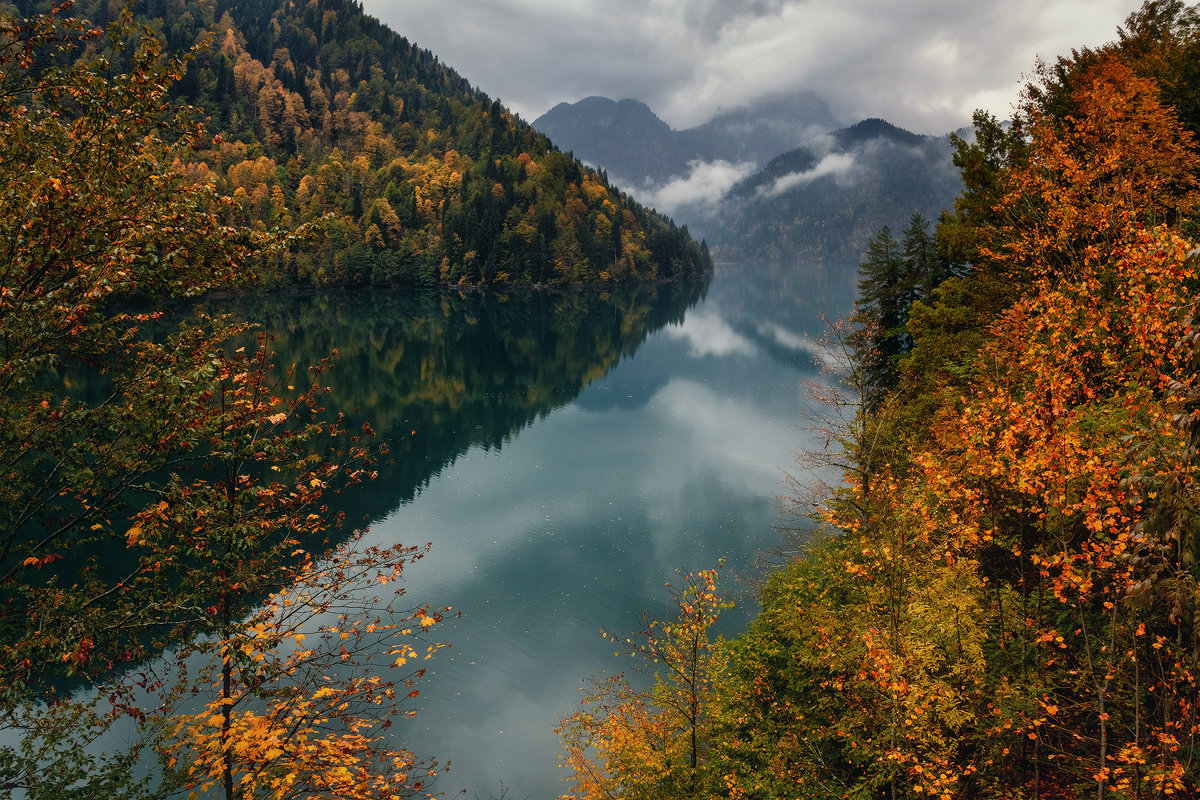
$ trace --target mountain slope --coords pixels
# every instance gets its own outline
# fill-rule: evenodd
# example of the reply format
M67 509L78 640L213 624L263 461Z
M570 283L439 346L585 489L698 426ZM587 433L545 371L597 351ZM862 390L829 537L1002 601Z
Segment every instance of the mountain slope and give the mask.
M760 165L776 154L797 146L814 133L839 127L826 104L810 92L792 96L771 97L718 115L700 126L676 132L643 103L629 99L615 101L601 97L590 97L575 103L561 103L532 122L532 126L589 163L603 166L615 180L633 189L659 185L688 173L693 162L724 161Z
M660 280L700 275L711 265L706 253L684 230L611 188L604 176L559 152L552 143L422 49L367 15L354 0L187 0L136 0L133 11L175 51L211 36L175 87L178 100L201 108L206 135L184 168L197 182L208 182L233 201L226 215L261 228L316 223L308 244L263 267L265 280L284 284L441 283L550 283ZM106 0L81 0L74 12L103 24L112 13ZM19 0L18 14L42 9L42 2Z
M899 229L915 211L934 221L942 209L949 207L963 186L953 162L949 138L917 135L875 118L835 132L812 145L784 153L771 160L763 169L734 186L705 230L714 243L714 250L724 255L782 260L797 258L857 263L869 240L884 224Z

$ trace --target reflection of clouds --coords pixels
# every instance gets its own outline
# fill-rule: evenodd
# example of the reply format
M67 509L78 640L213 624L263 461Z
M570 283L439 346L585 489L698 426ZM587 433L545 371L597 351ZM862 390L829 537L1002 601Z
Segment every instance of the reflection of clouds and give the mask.
M688 314L682 324L666 326L664 333L671 338L686 340L689 344L689 356L696 358L709 356L716 357L724 357L732 355L753 355L756 351L755 345L748 339L734 330L719 314L706 311L697 311Z
M775 343L786 349L798 352L807 352L812 350L813 344L807 335L794 332L776 323L765 323L758 326L760 333L771 338Z
M460 608L465 616L435 629L454 646L436 655L419 701L426 710L398 726L399 742L455 762L437 788L448 796L467 786L468 796L498 794L501 779L514 797L555 797L563 792L553 729L559 717L579 708L581 682L590 674L636 668L633 659L617 659L599 630L636 631L640 612L667 613L664 582L674 579L674 569L696 570L728 558L727 587L734 595L743 588L734 575L778 540L776 495L782 491L781 475L806 441L795 420L802 403L794 371L770 358L749 358L761 349L751 339L758 335L789 348L803 339L790 329L766 321L743 337L716 311L697 307L679 325L665 327L609 376L584 391L599 392L608 387L645 387L645 400L632 405L571 403L518 432L500 451L474 448L446 468L408 504L374 526L368 535L378 541L434 542L432 553L405 574L411 599ZM729 615L730 633L745 625L749 605Z
M839 349L817 341L811 341L809 344L811 351L826 369L836 374L843 375L848 374L853 366L850 355L845 349Z
M839 374L847 373L851 366L848 353L831 346L827 343L804 334L798 334L775 323L766 323L758 325L758 331L762 336L770 338L776 345L793 352L807 354L819 365L829 371Z
M772 493L779 479L779 470L789 466L799 445L794 427L795 419L764 414L758 409L690 380L675 379L656 396L655 408L663 418L662 425L676 431L676 439L669 450L664 448L661 455L673 455L679 462L669 467L694 475L700 471L719 469L727 491L735 486L738 493L755 494ZM687 446L680 446L679 436L688 436ZM667 464L655 469L668 469Z

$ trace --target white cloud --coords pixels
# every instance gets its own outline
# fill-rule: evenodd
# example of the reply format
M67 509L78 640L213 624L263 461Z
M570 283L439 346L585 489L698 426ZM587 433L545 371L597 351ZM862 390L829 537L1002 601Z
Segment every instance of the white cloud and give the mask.
M365 0L367 9L531 121L560 101L575 101L589 95L638 98L678 129L702 123L720 108L731 108L767 95L802 90L816 90L847 122L877 115L916 132L941 134L968 123L973 109L983 107L1004 118L1017 96L1023 75L1033 70L1037 56L1050 59L1080 46L1096 46L1110 40L1137 0L1011 0L1005 3L965 3L957 0L589 0Z
M690 171L687 176L676 178L658 188L649 188L634 192L640 201L668 214L673 214L684 208L706 212L714 212L723 198L736 183L754 172L755 165L749 162L734 164L721 159L710 162L694 161L689 164Z
M810 170L792 173L779 177L768 186L760 188L759 193L764 196L770 198L776 197L791 189L827 175L844 176L850 173L855 163L852 155L845 153L833 153L825 156Z

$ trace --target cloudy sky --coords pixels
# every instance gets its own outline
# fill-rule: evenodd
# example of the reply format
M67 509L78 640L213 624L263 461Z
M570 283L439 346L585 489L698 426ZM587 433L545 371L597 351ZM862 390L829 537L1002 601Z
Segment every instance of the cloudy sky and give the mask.
M1080 46L1094 46L1114 39L1116 29L1141 0L364 0L365 9L460 72L464 77L530 121L559 102L595 95L643 100L676 129L702 123L715 112L766 94L808 89L821 93L844 123L877 115L920 133L942 133L968 123L972 109L983 107L1006 117L1022 76L1032 69L1038 56L1052 58Z

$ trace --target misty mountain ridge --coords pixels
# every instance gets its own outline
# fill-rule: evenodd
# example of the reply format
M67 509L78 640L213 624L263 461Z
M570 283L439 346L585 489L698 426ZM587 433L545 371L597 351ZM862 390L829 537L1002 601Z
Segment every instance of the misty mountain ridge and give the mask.
M614 101L599 97L559 105L532 123L559 147L600 168L636 198L686 224L694 235L704 236L715 254L728 258L857 262L871 237L885 224L900 230L915 211L934 221L962 189L949 137L917 134L878 118L865 119L847 127L838 126L827 105L813 93L763 101L715 116L707 124L677 132L637 100Z
M760 170L732 185L719 203L707 205L714 212L692 224L707 236L716 253L725 257L747 257L780 260L796 259L852 263L860 260L870 238L886 225L898 231L907 225L914 211L935 222L942 209L949 208L963 188L958 170L954 165L950 136L918 135L880 119L868 119L811 141L808 145L780 154Z
M532 127L545 134L558 145L588 163L603 166L613 180L631 188L653 187L688 174L694 162L724 161L733 164L760 166L779 153L800 146L807 137L841 127L826 103L812 92L763 98L743 107L716 113L707 123L684 130L674 130L644 103L633 99L613 100L595 95L573 103L562 102L532 122Z
M863 156L870 150L876 157L881 149L896 153L905 148L936 158L941 148L935 144L932 152L925 153L931 142L940 142L943 137L929 137L913 133L878 118L871 118L859 122L849 127L811 138L805 145L777 155L757 172L734 185L729 192L733 196L745 198L763 194L778 195L792 187L826 175L850 172L853 166L862 167Z

